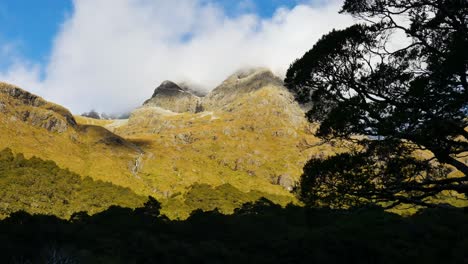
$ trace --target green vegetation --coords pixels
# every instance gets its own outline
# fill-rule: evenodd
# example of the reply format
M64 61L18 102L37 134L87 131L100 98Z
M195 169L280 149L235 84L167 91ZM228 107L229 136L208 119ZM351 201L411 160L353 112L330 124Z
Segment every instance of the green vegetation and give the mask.
M141 179L134 177L128 167L140 153L132 145L103 128L92 123L77 125L76 121L68 110L48 102L43 99L17 87L0 82L0 149L9 148L15 153L22 153L27 159L35 156L44 160L53 160L60 168L67 169L77 174L89 176L94 180L101 180L132 189L135 193L146 196L151 195L150 188L143 183Z
M227 183L244 192L256 190L276 195L291 196L286 189L298 181L303 166L312 154L331 152L331 147L326 145L301 151L298 146L301 142L318 143L317 139L308 132L307 123L297 104L284 88L267 86L247 94L238 95L227 107L231 110L214 110L213 112L168 114L160 110L148 107L135 110L127 123L116 126L106 126L118 135L135 144L145 151L142 157L142 165L138 175L152 188L156 190L155 196L161 200L180 192L185 192L194 184L207 184L211 186L219 186ZM289 178L291 182L289 186L280 186L277 181L280 176Z
M78 212L85 212L92 214L102 211L113 205L134 208L142 205L145 200L143 196L137 195L129 189L114 185L107 182L95 181L88 177L82 177L65 169L61 169L52 161L45 161L35 157L27 159L21 154L14 155L10 149L0 150L0 187L3 191L0 195L0 217L4 218L12 213L22 210L34 214L42 214L55 215L65 219ZM199 209L209 211L217 209L221 212L231 214L244 203L252 202L264 197L284 206L293 201L292 197L275 195L258 191L243 192L228 184L215 187L204 184L195 184L185 193L175 194L171 197L163 200L163 213L172 218L186 219L192 211Z
M78 117L74 119L68 111L16 87L0 83L0 147L12 147L0 152L0 218L0 259L17 263L374 263L466 263L468 243L468 155L468 53L467 2L455 0L378 0L346 0L342 11L363 18L367 22L326 34L300 59L291 65L285 83L300 103L312 103L307 122L294 98L270 72L264 70L253 76L234 75L208 96L207 111L199 113L175 113L156 107L145 107L135 110L129 120L107 121ZM395 30L402 30L411 40L410 45L396 51L389 49L388 42ZM306 206L302 208L290 191L295 189ZM400 15L409 18L409 24L399 25ZM140 195L149 195L147 203Z
M303 166L311 155L335 153L334 149L325 144L313 149L305 149L301 146L319 142L311 133L302 112L292 96L282 87L271 85L260 86L247 93L240 93L232 98L227 108L204 113L161 114L151 108L145 108L134 111L130 120L97 120L75 115L76 125L69 125L61 114L57 117L64 125L59 132L49 131L41 126L42 122L55 123L49 120L50 108L42 109L42 104L37 106L32 102L12 96L10 91L15 91L22 98L45 101L25 91L11 85L3 84L5 91L0 92L0 101L3 106L0 112L0 149L10 148L16 153L23 153L27 159L35 156L45 160L53 160L60 168L68 169L74 173L129 188L139 195L156 197L164 203L164 212L175 217L185 217L192 211L188 208L183 214L179 208L185 208L184 195L195 184L207 184L214 187L228 184L245 193L256 191L278 196L294 198L290 191L301 175ZM23 116L33 116L36 118L24 120ZM175 197L177 201L166 201L171 197ZM174 212L166 210L168 204Z
M353 151L324 159L312 159L305 167L300 190L303 200L311 206L319 204L335 207L344 207L364 203L386 203L388 208L406 204L431 207L438 206L447 206L447 200L440 201L439 197L444 195L468 202L468 130L468 54L465 49L468 45L468 2L455 0L434 0L430 1L412 0L381 0L377 1L355 0L345 0L342 12L361 18L364 23L354 25L346 29L333 31L323 37L301 58L293 63L287 73L286 86L297 95L297 101L314 105L307 114L310 121L321 123L316 135L324 139L353 140L357 146ZM394 43L400 33L407 37L407 43L403 40L396 49Z
M204 211L211 211L217 209L221 212L226 214L233 213L235 209L240 208L243 204L256 201L261 198L265 198L281 205L285 206L292 201L291 197L285 196L274 195L258 191L251 191L247 193L241 191L229 184L220 185L214 188L206 184L195 184L190 189L185 196L185 204L193 211L197 209L200 209Z
M282 208L264 199L256 203L245 204L232 215L223 215L216 211L206 212L196 211L185 221L171 221L158 215L160 204L155 200L148 201L143 208L133 209L114 207L90 217L83 213L73 215L68 221L51 216L35 215L19 212L0 222L0 258L6 262L23 263L210 263L465 263L468 244L468 214L460 210L426 210L406 218L377 209L341 210L311 209L293 206Z
M275 204L284 207L290 204L296 204L299 202L291 196L285 196L272 194L267 192L263 192L255 190L247 192L242 191L229 184L225 184L214 187L207 184L195 184L190 186L186 192L182 193L183 192L176 193L166 199L161 200L162 204L162 208L161 213L171 219L187 219L191 213L198 210L209 211L215 210L224 214L232 214L236 209L240 208L243 204L256 201L263 198L270 200Z
M32 213L55 215L66 219L75 212L86 211L92 214L102 211L113 205L119 205L134 208L142 205L146 198L137 195L129 189L114 185L110 183L99 181L94 181L88 177L82 178L78 175L67 170L59 168L53 161L45 161L38 158L25 159L22 154L14 155L10 149L6 149L0 152L0 190L0 217L5 217L14 212L22 210Z

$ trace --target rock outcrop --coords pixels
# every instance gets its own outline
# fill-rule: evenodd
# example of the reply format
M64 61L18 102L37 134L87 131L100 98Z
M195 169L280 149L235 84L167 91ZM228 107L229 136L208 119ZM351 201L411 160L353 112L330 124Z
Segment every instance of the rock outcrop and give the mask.
M266 120L273 116L294 128L302 127L305 123L304 112L295 100L293 95L285 88L281 79L273 74L269 69L262 68L239 71L232 75L205 97L202 104L204 109L210 111L237 112L246 112L252 119L257 120L261 119ZM276 131L275 134L280 135L286 133L283 131ZM292 135L288 131L287 135Z
M248 105L255 108L262 108L273 105L281 110L281 113L288 116L287 118L296 126L302 125L304 118L304 112L298 105L294 99L293 95L285 88L281 79L273 74L269 69L263 68L253 68L239 71L229 77L217 87L206 95L198 90L192 89L187 85L183 83L179 84L169 81L163 82L154 92L151 98L144 103L143 107L157 107L177 113L197 113L205 111L232 112L241 109L245 109ZM259 109L258 115L266 114ZM154 110L149 111L157 113L162 111L152 109Z
M156 171L170 177L173 185L180 184L174 181L184 169L184 184L193 179L206 176L209 181L223 183L240 179L244 182L253 181L260 181L288 192L292 190L301 174L303 165L310 155L306 151L300 152L297 146L305 136L312 142L315 140L305 133L307 123L304 113L290 92L284 87L283 82L268 69L262 68L240 71L232 75L204 97L198 96L185 85L166 81L156 89L151 99L145 102L144 106L133 111L127 122L106 127L124 138L134 138L142 140L151 153L161 153L156 162L146 162L142 173L150 174ZM274 180L269 179L274 174ZM199 109L195 108L196 102Z
M269 70L264 68L258 68L256 69L251 69L239 71L232 75L212 91L204 98L203 107L208 110L224 109L226 110L230 104L242 95L251 93L260 89L267 87L272 87L283 88L283 82Z
M190 89L186 85L180 86L173 82L169 81L164 81L159 87L155 89L153 96L145 102L143 106L158 107L178 113L188 112L195 113L201 111L201 99Z
M0 84L0 148L9 147L18 152L55 161L60 166L76 173L130 188L139 194L167 198L169 194L180 194L171 198L182 201L187 190L196 184L207 184L211 186L232 185L244 192L259 191L273 195L279 200L289 201L294 198L290 193L298 181L305 163L315 153L327 150L326 146L316 150L310 148L300 149L301 141L311 145L319 142L309 131L304 113L280 79L267 69L255 69L238 72L227 79L206 96L190 86L167 81L161 84L143 106L133 111L128 119L116 120L93 119L80 116L73 117L68 110L11 85Z
M30 93L18 87L5 83L0 82L0 94L1 112L11 115L11 118L27 122L35 126L44 128L49 131L63 133L70 127L76 127L77 124L73 116L70 111L63 107L49 102L40 97Z
M288 174L284 174L279 176L276 183L284 188L289 191L293 191L294 188L296 184L296 181Z

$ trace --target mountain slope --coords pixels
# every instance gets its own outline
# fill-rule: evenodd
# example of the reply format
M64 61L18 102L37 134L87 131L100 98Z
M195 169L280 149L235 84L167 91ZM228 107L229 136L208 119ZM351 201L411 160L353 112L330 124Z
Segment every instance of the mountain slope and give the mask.
M154 196L163 202L163 212L172 217L185 217L196 206L204 202L215 201L223 212L232 212L240 200L249 201L264 196L283 205L296 200L290 192L299 179L304 164L313 155L324 156L339 150L322 143L311 134L313 129L306 120L303 112L292 96L283 86L281 80L264 68L235 73L205 97L199 97L187 87L170 82L163 83L143 106L133 111L128 120L96 120L84 117L74 117L64 108L50 103L19 88L6 84L1 84L0 97L0 132L5 136L0 138L0 149L8 147L15 153L23 153L28 158L36 156L44 160L52 160L61 168L70 170L74 173L129 188L137 194ZM207 193L216 193L223 197L227 190L235 190L236 199L216 199ZM196 202L194 193L201 196ZM204 188L194 188L194 186L211 186Z
M45 161L37 158L25 159L22 154L14 155L10 149L0 150L0 187L2 191L0 194L0 218L5 217L11 213L21 210L25 210L30 213L45 214L52 214L60 217L69 218L74 212L87 211L92 214L105 210L110 206L114 204L118 204L122 206L133 208L140 206L146 201L145 197L136 195L130 189L117 186L110 183L105 183L101 181L93 181L90 177L82 178L78 175L67 170L60 169L53 161Z
M282 86L282 82L268 70L261 69L233 75L200 101L204 111L197 113L190 112L178 113L159 107L147 105L135 110L127 120L105 125L111 131L137 145L145 151L139 163L138 176L151 181L155 192L161 196L173 199L185 199L185 195L193 184L207 184L213 186L228 184L244 192L258 190L274 195L289 197L290 201L294 200L290 192L301 175L304 163L313 155L325 155L336 150L325 144L311 148L303 147L319 143L319 140L312 135L310 126L306 120L303 112L290 93Z
M131 165L139 155L141 151L137 147L100 126L90 125L78 125L69 110L48 102L41 98L19 88L5 83L0 83L0 145L0 149L9 148L15 153L23 153L27 159L35 156L45 160L52 160L57 163L59 167L68 169L82 176L89 176L97 180L107 181L122 186L131 188L141 194L146 194L148 188L142 181L135 178L131 172Z

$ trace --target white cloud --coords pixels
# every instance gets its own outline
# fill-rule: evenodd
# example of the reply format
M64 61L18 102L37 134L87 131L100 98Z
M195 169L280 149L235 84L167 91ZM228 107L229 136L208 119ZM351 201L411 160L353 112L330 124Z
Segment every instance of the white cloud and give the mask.
M312 47L317 39L334 28L344 28L353 22L350 17L338 14L341 2L333 1L317 6L302 4L290 9L278 9L271 19L263 19L253 14L246 13L233 18L228 17L220 6L204 0L74 0L74 12L63 25L55 40L49 64L43 69L45 78L41 80L37 66L17 65L0 74L0 78L17 84L28 90L38 86L34 91L48 99L63 105L78 113L92 109L109 112L124 111L139 105L152 94L154 88L164 80L189 81L209 89L213 88L237 69L248 66L267 66L278 74L283 76L291 62Z
M39 65L29 62L20 56L17 51L18 49L18 43L11 42L9 43L3 43L0 46L0 57L3 59L0 62L0 67L6 69L0 72L0 81L11 83L21 87L27 87L28 90L34 93L39 93L43 91L41 88L42 84L40 78L41 69Z
M40 94L44 92L43 84L40 80L40 69L39 65L34 65L24 61L18 61L10 65L8 69L4 72L0 72L0 80L9 83L14 84L36 94Z

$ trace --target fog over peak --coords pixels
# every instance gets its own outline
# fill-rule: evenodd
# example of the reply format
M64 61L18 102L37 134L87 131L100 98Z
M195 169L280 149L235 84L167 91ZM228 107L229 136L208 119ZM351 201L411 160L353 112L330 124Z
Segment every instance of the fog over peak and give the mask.
M243 68L264 67L271 69L276 75L283 77L291 62L303 55L324 34L335 28L343 28L353 23L352 17L338 14L341 1L321 1L321 5L312 5L305 1L291 9L279 8L271 18L262 18L246 11L235 16L227 16L222 7L206 0L74 0L74 11L63 24L55 39L48 65L39 65L20 59L5 71L0 73L0 79L15 84L71 109L75 114L93 109L101 112L119 113L127 111L139 105L153 93L155 87L165 80L170 80L176 83L184 83L203 91L211 90L236 71Z

